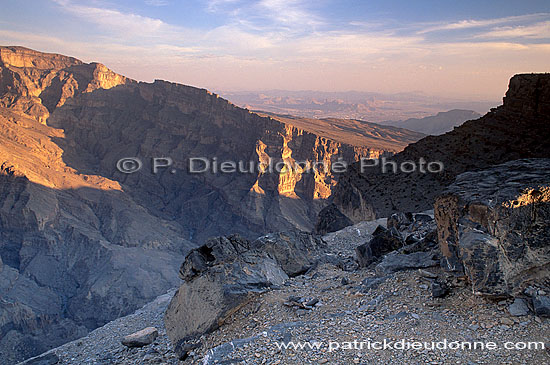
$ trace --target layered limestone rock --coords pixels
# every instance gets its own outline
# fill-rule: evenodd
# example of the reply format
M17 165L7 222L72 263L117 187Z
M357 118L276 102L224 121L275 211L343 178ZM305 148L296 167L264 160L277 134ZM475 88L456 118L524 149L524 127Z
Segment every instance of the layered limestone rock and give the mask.
M33 68L39 70L59 69L76 65L80 65L84 63L76 58L56 54L39 52L24 47L14 46L8 47L0 46L0 61L5 65L20 68Z
M451 183L458 174L521 158L542 158L550 156L550 116L548 111L550 103L550 74L521 74L512 78L502 106L492 110L480 119L468 121L452 131L440 136L430 136L410 145L401 152L387 159L386 172L382 169L383 161L376 166L372 163L366 164L362 167L357 163L339 178L339 182L333 193L334 202L341 211L354 222L388 216L398 211L413 212L431 209L436 197ZM441 163L443 170L437 173L419 172L422 160L426 172L428 162ZM410 172L414 166L416 171ZM401 167L404 162L404 172Z
M86 64L74 58L60 55L43 53L20 47L0 47L0 106L6 107L23 112L35 118L44 125L50 112L63 105L66 100L80 93L89 92L101 88L106 89L131 82L126 78L113 72L103 65L96 63Z
M438 226L438 237L441 250L445 257L444 266L449 270L464 271L472 284L473 293L490 296L518 295L530 284L550 277L550 159L513 160L481 171L462 173L435 202L435 216Z

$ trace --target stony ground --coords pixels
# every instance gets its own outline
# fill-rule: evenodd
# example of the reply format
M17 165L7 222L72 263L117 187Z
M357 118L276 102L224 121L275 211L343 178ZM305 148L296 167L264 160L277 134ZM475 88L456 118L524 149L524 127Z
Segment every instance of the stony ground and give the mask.
M179 362L171 349L162 321L163 314L173 292L166 294L132 315L117 320L91 333L86 337L53 350L64 364L333 364L550 364L550 352L546 349L503 349L508 340L520 346L528 342L542 342L549 349L550 319L529 315L518 317L510 315L507 308L511 301L492 302L472 295L466 282L460 278L446 277L453 284L450 294L443 298L432 298L427 270L441 278L446 276L438 266L423 271L413 270L399 272L374 281L374 271L369 269L356 270L352 267L323 264L304 275L290 279L282 288L258 296L234 315L218 330L201 338L202 346L193 351L187 360ZM355 246L367 239L378 223L386 223L382 221L363 223L326 236L334 254L351 260ZM458 341L487 346L495 343L496 349L381 349L367 348L385 340L392 346L402 339L409 342L437 342L436 347L444 346L441 341ZM153 344L139 349L129 349L120 344L121 337L149 326L159 329L159 336ZM310 309L301 308L296 302L313 302L312 298L319 301ZM292 348L293 344L304 348Z
M117 319L91 332L88 336L66 344L52 351L58 356L61 364L86 364L95 365L126 364L178 364L179 362L171 348L163 323L164 312L175 291L173 290L153 301L131 315ZM147 327L154 327L158 329L159 335L152 344L141 348L127 348L121 344L121 338Z
M409 341L492 341L501 346L507 341L547 341L550 333L550 322L533 316L513 317L507 313L507 303L491 303L471 295L467 287L455 288L452 294L442 299L432 299L427 280L416 271L400 272L387 279L376 288L362 294L359 283L365 278L374 275L369 271L350 273L339 271L329 266L320 267L311 277L294 278L284 289L265 294L243 309L219 330L203 338L204 345L188 363L212 364L226 360L247 364L392 364L396 363L411 364L550 364L550 353L544 350L535 351L503 350L483 351L401 350L337 349L329 350L330 342L338 342L344 347L343 342L397 340L405 339ZM320 305L310 310L283 305L289 296L313 297L320 299ZM320 343L320 349L279 349L279 345L290 341L297 343ZM235 350L229 353L227 343L232 342ZM342 279L351 281L348 285L342 285ZM235 339L248 339L239 342Z

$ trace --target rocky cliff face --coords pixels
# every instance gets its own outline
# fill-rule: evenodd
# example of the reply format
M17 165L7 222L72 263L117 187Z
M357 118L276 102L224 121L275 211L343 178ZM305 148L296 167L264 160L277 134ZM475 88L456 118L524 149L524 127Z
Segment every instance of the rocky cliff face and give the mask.
M542 282L550 277L550 246L548 242L550 235L550 159L532 159L530 160L516 160L479 171L460 174L452 185L447 188L444 194L437 198L434 209L438 227L439 242L444 257L444 267L449 270L463 272L468 276L474 293L488 296L499 297L521 294L528 285Z
M60 55L43 53L21 47L0 47L0 106L20 111L35 118L44 125L50 112L63 105L66 100L81 93L90 92L99 88L106 89L133 81L113 72L103 65L96 63L86 64L74 58Z
M0 108L0 253L2 264L0 268L0 362L10 364L85 334L90 330L132 310L177 284L177 268L183 257L184 250L193 246L184 238L180 227L151 215L124 193L119 183L95 174L82 173L68 166L63 160L63 150L53 141L64 138L63 131L39 123L34 117L15 109Z
M526 74L514 76L511 80L503 105L493 110L478 120L468 121L450 132L440 136L430 136L410 145L401 152L389 159L397 164L397 172L393 174L393 168L389 164L386 173L382 172L381 166L361 168L360 164L354 164L351 169L340 177L338 185L333 195L335 203L342 212L354 221L367 220L377 217L383 217L399 211L417 212L432 208L435 199L454 179L459 173L486 168L492 165L522 158L542 158L550 156L550 80L550 74ZM420 159L430 162L440 161L445 168L439 173L419 173ZM405 161L413 162L417 168L416 172L410 173L401 171L399 167ZM410 171L411 165L405 165L406 171Z
M318 214L336 183L330 167L339 157L351 161L363 156L377 156L387 152L386 145L353 146L313 134L288 124L241 109L205 90L166 82L139 83L117 74L98 63L87 64L70 57L42 53L19 47L0 47L0 363L11 363L82 335L91 329L127 313L178 284L177 271L185 253L208 237L236 233L252 238L266 232L287 229L311 230ZM211 162L233 161L260 165L260 169L245 173L207 172L193 175L189 170L190 157L202 157ZM116 162L125 157L134 157L143 160L143 169L133 174L121 173ZM173 165L152 173L151 158L170 157ZM269 160L286 163L291 167L272 173L267 169ZM308 172L307 164L324 163L326 168ZM404 142L395 139L395 150Z
M65 130L66 138L61 142L67 161L80 170L94 166L101 175L115 180L124 185L124 191L160 217L178 222L186 232L185 239L201 242L214 234L237 233L252 238L264 232L291 229L312 230L317 214L331 194L336 181L332 172L333 163L339 159L354 161L363 156L372 157L388 152L375 146L356 147L325 138L268 117L262 117L236 107L208 91L161 81L150 84L144 83L124 85L112 89L83 94L68 101L53 113L48 124ZM191 174L189 158L204 158L213 165L231 161L242 164L244 172L225 173L209 171L199 174ZM144 168L136 174L122 174L115 169L118 159L128 156L137 157L143 161ZM157 157L171 157L174 165L151 174L151 159ZM289 164L279 173L276 168L282 162ZM66 141L78 141L77 145L71 146Z

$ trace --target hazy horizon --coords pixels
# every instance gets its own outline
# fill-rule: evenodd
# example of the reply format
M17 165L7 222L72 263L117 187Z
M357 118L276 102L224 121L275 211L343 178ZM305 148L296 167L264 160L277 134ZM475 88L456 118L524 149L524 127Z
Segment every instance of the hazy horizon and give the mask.
M548 72L550 55L550 4L540 0L527 3L503 2L489 4L470 1L453 4L425 1L412 4L404 1L381 2L321 1L314 6L300 0L263 0L259 1L221 0L179 2L166 0L124 1L79 1L61 0L41 1L5 2L0 19L0 42L4 45L18 45L46 52L66 54L88 62L100 62L117 72L140 81L166 80L213 90L231 92L276 90L334 92L358 91L391 94L412 92L447 98L501 100L511 76L518 73Z

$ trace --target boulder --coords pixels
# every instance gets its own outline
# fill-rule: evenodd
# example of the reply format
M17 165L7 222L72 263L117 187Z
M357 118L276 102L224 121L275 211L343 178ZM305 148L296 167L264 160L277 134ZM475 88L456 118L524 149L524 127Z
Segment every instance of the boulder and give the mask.
M528 314L529 312L529 308L525 299L517 298L516 298L513 303L509 305L508 310L511 316L524 316Z
M461 174L435 202L435 216L438 228L438 242L444 258L443 265L445 269L466 274L476 294L493 297L515 296L529 285L550 276L550 184L550 159L526 159L513 161L483 170Z
M407 254L415 252L424 251L430 251L438 247L437 238L437 233L436 229L419 236L415 234L408 235L405 241L405 246L398 250L400 253Z
M322 254L326 245L320 237L305 232L295 231L272 233L258 238L250 244L250 248L256 250L268 253L281 267L288 276L293 277L304 273L312 267Z
M303 232L280 232L263 236L252 242L235 235L210 239L203 245L190 251L180 269L180 277L185 281L176 293L165 314L165 323L168 335L180 358L185 358L189 348L193 346L201 335L217 328L230 316L258 294L281 285L291 276L298 275L308 270L323 253L324 243L319 237Z
M184 280L189 280L207 270L213 266L232 261L244 252L249 250L250 242L240 236L235 234L235 235L217 237L207 240L205 244L189 252L180 268L180 277Z
M331 203L331 204L324 208L319 212L315 229L316 233L323 235L327 233L338 231L346 227L353 225L353 222L338 209L335 204Z
M356 257L359 267L366 267L383 255L403 247L404 245L404 241L398 231L393 226L391 229L387 229L379 225L373 233L373 237L370 241L355 248Z
M550 297L548 296L537 295L533 297L533 305L534 311L536 315L546 317L550 317Z
M237 235L210 239L203 245L190 251L180 269L180 276L184 281L172 300L165 314L165 323L168 336L173 344L176 352L181 359L185 358L189 349L195 345L202 334L212 331L222 325L229 316L245 305L258 294L282 285L291 276L298 275L308 270L323 254L325 243L317 236L303 232L280 232L263 236L252 242Z
M124 346L131 347L141 347L146 346L150 344L157 338L158 334L158 330L153 327L148 327L144 329L131 334L124 337L121 342Z
M434 219L433 217L427 214L423 213L419 213L414 215L414 223L419 225L423 223L429 223L433 221Z
M395 228L403 237L407 237L407 241L414 240L419 240L436 229L436 225L432 212L420 213L393 213L387 221L387 225L388 229Z
M250 250L243 253L232 261L222 261L217 264L211 265L205 270L191 277L186 277L184 284L179 288L167 309L165 316L165 322L167 333L176 350L184 348L184 344L197 339L203 334L216 329L233 313L246 304L259 293L265 292L271 287L281 285L289 278L276 261L266 253L256 250ZM201 256L191 253L187 256L186 261L195 260ZM187 267L192 267L193 263L183 263ZM184 353L179 353L179 357L184 357Z

